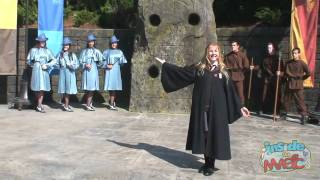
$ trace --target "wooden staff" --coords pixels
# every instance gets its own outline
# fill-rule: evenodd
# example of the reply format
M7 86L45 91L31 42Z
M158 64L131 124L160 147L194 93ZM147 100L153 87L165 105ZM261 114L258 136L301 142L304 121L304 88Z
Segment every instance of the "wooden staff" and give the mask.
M280 68L281 56L281 52L279 52L278 66L277 70L276 75L277 75L276 86L275 97L274 108L273 119L273 123L275 123L276 119L277 108L278 94L279 86L280 74L277 73L279 71L280 73Z
M251 91L251 87L252 79L253 69L250 69L250 77L249 82L248 95L248 101L250 98ZM253 66L253 57L251 60L251 65L249 66Z

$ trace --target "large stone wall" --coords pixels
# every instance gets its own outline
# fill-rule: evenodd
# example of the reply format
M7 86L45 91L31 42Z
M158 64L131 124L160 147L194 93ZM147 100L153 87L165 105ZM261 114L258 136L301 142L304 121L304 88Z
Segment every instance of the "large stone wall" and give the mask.
M217 41L215 22L215 18L213 12L213 0L200 0L196 1L174 0L139 0L139 21L136 32L134 52L132 62L132 77L130 107L130 111L151 112L188 112L190 109L191 98L190 100L191 92L190 87L170 94L165 93L161 85L159 73L160 69L160 64L156 62L155 57L159 57L164 59L168 62L180 65L190 65L198 62L204 55L204 50L209 42Z
M108 38L114 33L119 35L121 48L124 51L129 62L122 70L124 81L124 91L119 96L119 100L122 107L128 108L133 111L166 112L188 112L190 107L192 86L171 94L165 94L161 86L159 85L160 77L150 78L150 66L144 66L139 64L140 60L146 58L141 55L141 59L137 55L136 62L131 62L134 44L134 30L104 30L66 29L65 34L72 37L75 41L74 51L77 53L85 46L85 42L88 32L92 32L96 34L98 38L98 48L102 50L108 47ZM280 45L280 50L282 51L284 59L288 59L289 47L289 28L266 28L256 27L242 28L217 28L218 41L223 47L225 53L230 52L230 41L234 39L240 40L243 48L246 52L249 58L253 57L256 65L260 62L265 52L265 46L268 41L273 41ZM34 39L37 33L36 29L29 29L28 36L28 45L25 49L25 29L19 29L18 48L18 76L0 76L1 103L5 103L10 101L17 96L18 85L25 66L25 50L32 47L35 43ZM319 90L320 74L320 38L318 34L317 55L315 77L315 87L311 89L306 89L305 92L306 103L308 104L310 109L313 109L317 102ZM138 87L138 83L142 84L147 82L158 85L150 89L141 89L141 91L147 95L152 93L155 94L159 93L159 97L166 97L170 98L181 97L185 98L184 102L167 100L162 101L155 97L150 101L136 94L130 92L131 88ZM48 97L47 100L52 96L55 101L59 101L59 97L56 93L57 89L56 84L57 76L52 78L53 84L53 95ZM108 93L101 91L96 96L97 101L107 100ZM130 100L135 99L143 103L138 106L133 106L129 107ZM173 63L176 63L181 65L190 63L181 58L175 61L171 59ZM159 102L166 104L167 109L159 110ZM74 100L81 101L83 93L81 91ZM101 90L103 86L103 71L100 72L101 80ZM131 77L136 71L139 71L140 75ZM78 74L78 87L80 84L80 71ZM258 89L257 84L253 84L254 89ZM146 42L145 46L146 50L149 46ZM203 53L203 49L198 49L198 51ZM133 69L131 63L135 66Z

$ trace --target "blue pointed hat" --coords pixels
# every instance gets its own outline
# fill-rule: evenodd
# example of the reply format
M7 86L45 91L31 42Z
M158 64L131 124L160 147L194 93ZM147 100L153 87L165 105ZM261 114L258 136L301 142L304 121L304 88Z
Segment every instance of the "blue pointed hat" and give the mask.
M48 40L48 38L44 35L46 34L42 33L39 35L38 36L35 40L40 41L38 42L43 42Z
M93 34L89 34L87 38L87 40L88 42L93 41L97 40L96 39L95 35Z
M114 35L113 35L110 40L110 43L115 43L119 42L119 38L118 40L117 37Z
M63 41L63 45L67 45L72 44L72 42L70 38L68 37L64 37Z

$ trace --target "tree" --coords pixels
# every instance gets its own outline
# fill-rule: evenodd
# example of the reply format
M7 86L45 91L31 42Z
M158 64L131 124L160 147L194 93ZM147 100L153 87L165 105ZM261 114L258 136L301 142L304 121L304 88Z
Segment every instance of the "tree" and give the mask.
M282 1L276 0L215 0L214 5L214 9L216 17L216 22L218 26L231 26L246 25L256 23L269 24L267 25L287 26L290 22L291 0L280 0Z
M217 26L228 26L249 25L257 23L265 24L275 26L287 26L290 22L291 0L215 0L213 7L216 17ZM133 26L137 12L137 6L138 0L65 0L65 18L72 17L74 26L80 26L86 23L95 24L103 28L128 28ZM22 26L28 19L29 25L37 22L37 6L38 0L18 0L18 26ZM26 2L28 2L28 11L26 11Z

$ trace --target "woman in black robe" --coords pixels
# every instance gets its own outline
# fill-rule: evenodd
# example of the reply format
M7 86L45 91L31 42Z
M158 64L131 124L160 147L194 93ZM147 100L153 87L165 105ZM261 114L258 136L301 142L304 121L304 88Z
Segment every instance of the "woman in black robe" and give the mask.
M156 58L162 65L161 81L165 91L169 93L185 87L191 84L194 84L192 99L192 103L186 148L187 150L191 150L193 154L204 154L205 159L205 163L198 171L206 176L213 175L215 159L223 160L227 160L231 159L229 129L228 124L231 124L242 116L248 117L250 113L247 108L242 107L240 100L234 89L233 84L230 80L223 61L223 57L220 56L220 47L216 44L210 44L206 49L204 58L196 65L181 67L167 63L163 59Z

